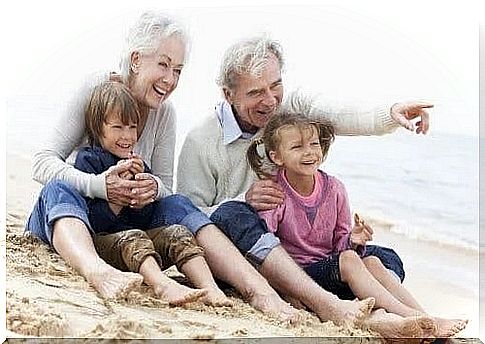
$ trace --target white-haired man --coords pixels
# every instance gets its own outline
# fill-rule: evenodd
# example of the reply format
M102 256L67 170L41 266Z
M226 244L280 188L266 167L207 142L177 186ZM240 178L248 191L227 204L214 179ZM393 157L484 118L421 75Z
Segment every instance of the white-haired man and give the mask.
M197 205L211 215L211 219L225 234L212 227L208 230L203 228L195 234L199 244L204 247L208 261L215 275L236 287L258 309L269 312L293 315L292 309L268 291L266 281L294 305L305 306L312 310L323 320L332 320L338 323L364 318L372 301L344 301L325 291L319 286L293 261L279 244L278 238L266 231L264 222L257 216L257 211L274 208L283 201L283 193L279 186L271 180L257 181L246 160L246 151L252 139L276 112L283 99L283 82L281 74L283 65L282 51L278 43L265 37L258 37L253 39L239 41L227 50L222 63L219 81L225 99L217 105L214 113L201 125L189 133L183 146L178 163L178 192L186 195ZM416 133L426 133L429 125L428 115L425 109L433 105L421 103L397 103L390 109L377 109L367 112L325 108L326 117L335 127L338 135L379 135L392 132L401 125L413 131L413 119L418 118ZM386 322L387 318L374 315L373 328L386 335L397 335L411 319L404 318ZM390 258L399 260L398 256L390 249ZM364 237L370 238L371 233L364 231ZM252 269L243 256L257 269ZM412 330L420 329L419 325Z

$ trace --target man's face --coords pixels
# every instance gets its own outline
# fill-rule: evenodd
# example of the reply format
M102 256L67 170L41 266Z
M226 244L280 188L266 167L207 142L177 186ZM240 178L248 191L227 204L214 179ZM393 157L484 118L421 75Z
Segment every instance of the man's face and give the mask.
M272 116L274 115L276 110L282 101L283 93L283 89L280 66L276 57L272 56L267 60L267 64L263 68L261 75L255 76L249 74L245 74L238 76L235 86L231 89L224 89L224 93L227 101L236 109L236 116L243 131L254 133L260 128L264 127Z

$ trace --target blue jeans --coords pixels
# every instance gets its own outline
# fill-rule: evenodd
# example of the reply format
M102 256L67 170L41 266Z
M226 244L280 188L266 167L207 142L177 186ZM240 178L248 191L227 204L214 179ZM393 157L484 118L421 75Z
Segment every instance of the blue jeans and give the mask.
M279 239L272 233L268 231L265 221L261 219L255 209L245 202L233 201L229 201L220 205L210 218L215 225L220 228L239 250L251 263L257 267L261 264L274 247L280 244ZM402 282L405 276L403 265L401 260L395 251L389 248L373 245L367 245L364 257L371 256L375 256L380 259L384 266L397 275Z
M145 214L141 211L138 218L127 216L122 212L117 216L106 216L93 218L95 226L90 221L91 214L99 215L99 209L91 213L85 199L68 183L57 179L46 184L42 190L26 225L26 230L46 243L52 246L53 225L59 218L72 217L81 220L92 235L99 233L113 233L128 229L148 229L177 224L184 225L193 233L205 225L212 223L210 219L194 205L187 197L180 195L171 195L151 204L152 209L150 218L144 218Z

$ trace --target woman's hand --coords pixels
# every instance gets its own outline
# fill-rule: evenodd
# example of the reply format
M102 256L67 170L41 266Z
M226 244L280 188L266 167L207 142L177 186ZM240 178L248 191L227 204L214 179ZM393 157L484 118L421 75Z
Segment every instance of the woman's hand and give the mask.
M274 181L269 179L259 180L253 183L249 190L246 192L245 197L247 203L248 203L258 211L269 210L273 209L283 203L284 199L284 193L282 187Z
M133 163L128 160L124 160L115 165L110 167L107 171L105 179L106 183L107 196L108 202L124 206L127 206L131 204L132 196L132 189L137 186L138 182L134 180L126 180L123 178L132 172L129 170L133 168Z
M354 226L352 229L350 236L350 241L353 248L357 246L365 246L367 241L371 241L373 232L372 228L359 218L359 215L356 213L354 216Z
M137 208L141 208L154 201L157 195L158 191L158 185L155 179L151 174L147 173L139 173L135 175L135 180L136 186L132 188L130 198L131 196L130 207Z

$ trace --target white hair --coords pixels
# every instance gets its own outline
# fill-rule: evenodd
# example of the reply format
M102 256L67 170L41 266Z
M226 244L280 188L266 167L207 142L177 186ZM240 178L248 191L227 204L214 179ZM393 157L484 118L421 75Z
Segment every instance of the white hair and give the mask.
M237 42L227 49L224 55L219 74L217 79L217 83L220 87L232 89L236 86L236 77L243 74L248 74L256 76L260 74L266 65L268 60L272 55L276 57L281 71L284 65L283 52L280 44L266 35L256 37L242 40Z
M131 72L131 57L134 52L150 53L156 50L162 40L169 37L175 36L181 39L185 46L185 55L187 58L189 41L186 29L177 21L173 18L163 13L153 11L149 11L142 14L127 35L124 48L121 55L120 70L123 80L127 81Z

